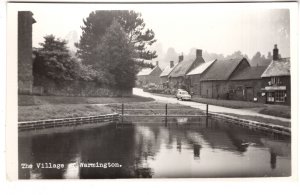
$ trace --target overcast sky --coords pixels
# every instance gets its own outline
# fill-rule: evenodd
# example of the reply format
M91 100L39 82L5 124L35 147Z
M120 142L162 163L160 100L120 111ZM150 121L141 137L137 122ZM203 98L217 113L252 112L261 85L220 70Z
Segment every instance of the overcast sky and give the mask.
M239 50L251 57L258 51L267 56L267 51L272 51L274 44L278 44L279 50L283 58L290 55L290 33L289 11L286 9L270 9L266 7L256 7L234 4L219 5L215 4L203 5L204 4L174 5L140 5L136 6L130 5L95 5L76 5L71 4L65 5L51 5L43 4L38 6L30 6L30 10L32 11L37 22L33 26L33 47L38 46L38 43L43 41L43 36L49 34L53 34L64 39L70 31L76 31L79 37L81 31L82 19L87 17L90 12L94 10L107 9L131 9L141 13L148 28L153 29L156 35L157 42L161 43L164 51L173 46L177 52L188 53L191 48L197 48L205 50L209 52L220 53L227 55Z

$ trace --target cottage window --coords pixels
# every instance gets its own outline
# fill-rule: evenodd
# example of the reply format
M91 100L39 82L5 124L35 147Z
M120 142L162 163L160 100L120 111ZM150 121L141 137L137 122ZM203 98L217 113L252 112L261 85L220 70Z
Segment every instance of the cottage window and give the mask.
M267 95L267 101L270 102L274 102L274 98L275 100L274 96L274 92L268 92Z
M284 91L276 91L275 94L275 102L285 102L286 92Z
M271 77L271 83L272 85L277 84L281 84L281 80L280 77Z

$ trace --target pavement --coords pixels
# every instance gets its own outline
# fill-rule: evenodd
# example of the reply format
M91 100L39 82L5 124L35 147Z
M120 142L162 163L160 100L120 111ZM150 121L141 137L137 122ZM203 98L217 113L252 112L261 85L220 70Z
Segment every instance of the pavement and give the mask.
M209 112L223 113L243 115L256 116L271 119L279 120L285 122L291 122L291 120L286 118L279 117L262 114L258 113L257 110L253 109L237 109L222 107L221 106L209 105ZM188 101L182 101L175 99L177 98L159 96L148 92L144 92L142 89L138 88L134 88L133 90L133 94L136 95L144 97L149 97L154 99L159 102L164 103L176 103L200 109L204 111L206 110L206 104L196 102Z

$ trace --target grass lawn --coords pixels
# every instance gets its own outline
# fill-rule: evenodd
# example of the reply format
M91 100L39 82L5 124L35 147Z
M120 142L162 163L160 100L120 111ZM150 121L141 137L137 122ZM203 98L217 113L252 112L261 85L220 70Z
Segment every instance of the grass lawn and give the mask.
M102 105L78 104L68 104L60 105L62 104L51 105L47 104L49 105L45 105L23 106L19 106L18 109L18 120L21 121L33 121L47 119L52 119L65 118L74 117L93 116L105 114L113 113L112 109L106 106Z
M255 121L264 123L268 123L272 124L277 125L288 127L291 127L291 123L290 122L278 121L280 120L265 118L256 116L242 115L233 114L225 113L219 113L222 114L228 115L236 117L243 119Z
M286 118L291 118L291 108L290 106L276 105L268 105L268 106L260 110L259 113L269 115L281 117Z
M264 104L251 102L243 101L228 100L214 99L203 98L195 97L194 97L193 96L192 101L201 103L208 104L225 107L238 109L243 108L253 108L262 107L266 107Z
M165 108L166 104L161 103L157 102L153 101L155 102L147 102L129 103L125 103L124 106L124 114L135 115L165 115ZM201 110L187 106L186 106L179 104L169 104L167 105L168 111L168 115L197 115L204 114ZM107 106L116 112L121 112L121 104L111 104Z
M127 97L122 98L116 97L112 98L108 97L72 97L50 96L37 96L23 95L19 95L18 118L19 121L31 121L47 119L53 119L73 117L77 117L92 116L113 113L114 111L113 109L105 105L98 105L101 104L112 104L126 102L144 102L153 101L153 98L146 98L137 96Z
M151 98L147 98L138 96L126 97L82 97L52 96L39 96L23 95L19 95L18 98L18 105L21 106L43 105L50 104L48 105L59 104L108 104L112 103L129 102L140 102L153 101L153 99Z

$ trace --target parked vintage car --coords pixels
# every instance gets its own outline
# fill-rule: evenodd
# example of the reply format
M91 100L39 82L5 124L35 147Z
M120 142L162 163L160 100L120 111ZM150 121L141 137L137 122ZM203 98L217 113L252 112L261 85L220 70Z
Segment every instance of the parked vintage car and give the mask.
M180 89L178 89L175 96L178 100L191 100L191 96L187 91Z

